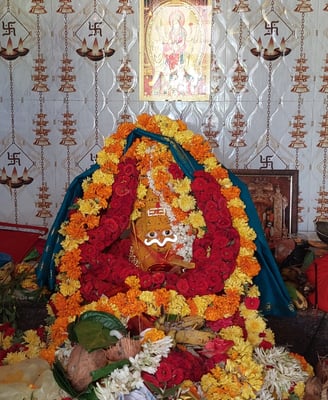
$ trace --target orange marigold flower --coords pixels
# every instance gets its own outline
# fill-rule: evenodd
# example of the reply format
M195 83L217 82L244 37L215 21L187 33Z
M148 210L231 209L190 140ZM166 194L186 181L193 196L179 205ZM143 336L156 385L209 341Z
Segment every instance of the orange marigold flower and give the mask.
M115 136L115 139L124 139L130 134L133 129L135 129L135 125L133 123L129 122L125 122L123 123L118 126L116 133L112 136Z
M118 165L113 162L110 160L108 160L101 168L104 173L110 173L117 174L118 172ZM110 188L111 190L111 187Z
M47 361L51 366L54 363L55 359L55 355L56 347L52 345L47 348L45 348L41 349L40 353L40 357Z
M112 189L110 185L106 185L103 183L90 183L84 193L83 198L86 199L96 199L101 202L107 199L111 196L112 192Z
M58 317L71 316L78 315L80 310L80 305L82 302L82 297L79 291L78 291L66 299L63 295L59 293L55 296L54 300L54 304L56 308L58 315Z
M188 214L179 208L173 208L173 212L178 223L181 222L182 222L186 219Z
M179 119L176 121L178 124L178 129L179 131L183 131L187 130L187 124L183 121Z
M227 290L227 294L220 296L214 296L212 304L208 307L205 313L206 320L216 321L216 320L231 316L235 313L239 306L240 296L237 291L231 290Z
M115 141L117 142L112 143L104 148L104 150L108 153L112 154L114 153L119 157L121 157L123 153L124 149L119 141Z
M166 308L169 303L170 297L170 293L164 288L160 289L158 289L153 292L155 299L155 305L159 307L163 305Z
M151 116L149 114L145 113L141 114L137 117L137 124L138 124L143 127L147 127L148 124L150 119L151 119Z
M79 279L81 275L81 271L79 267L79 262L81 258L80 253L80 249L74 249L63 254L60 261L59 268L60 272L66 272L67 276L68 277L72 279Z
M155 342L159 340L164 338L165 334L164 332L158 329L154 328L151 329L146 331L143 338L143 342L152 341L150 342Z
M235 198L238 198L240 194L240 190L237 186L233 186L228 188L221 187L221 190L222 194L228 201Z
M84 219L83 215L79 212L74 212L76 213L71 214L69 223L67 225L65 229L66 229L67 236L68 235L73 239L80 239L84 237L86 228L84 223Z
M192 298L188 298L190 299L187 299L187 302L190 309L190 315L193 316L198 316L198 310L197 306L195 302Z
M302 370L306 371L308 367L308 363L305 358L301 355L296 353L290 352L290 356L291 356L296 359L300 363Z
M144 128L148 131L154 133L160 134L161 132L161 131L155 120L151 119L148 122L147 126Z
M244 236L240 236L240 247L243 247L248 249L251 250L255 251L256 250L256 246L255 242L252 241L248 239Z
M58 346L62 345L65 340L66 340L68 335L67 331L68 319L65 317L58 317L55 321L51 327L51 339L54 346Z
M106 312L110 314L114 314L114 311L109 302L106 302L98 301L96 306L96 310Z
M222 166L217 166L217 167L211 170L211 175L217 180L224 179L228 177L229 176L228 171L224 168L220 167Z
M240 256L240 254L237 258L237 263L240 269L249 276L252 277L256 276L259 272L260 270L260 266L256 258L254 257L244 256Z
M237 207L231 206L230 208L229 206L229 211L232 217L235 218L245 218L246 216L245 210L239 207Z

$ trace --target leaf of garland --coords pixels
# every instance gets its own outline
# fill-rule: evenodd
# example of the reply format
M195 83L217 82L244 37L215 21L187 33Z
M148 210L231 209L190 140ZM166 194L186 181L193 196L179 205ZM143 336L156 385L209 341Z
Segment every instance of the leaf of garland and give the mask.
M62 365L59 361L60 360L56 360L53 365L52 371L55 380L60 387L73 398L77 398L79 394L72 386L70 382L66 376L66 373Z
M113 315L102 311L88 311L82 314L81 314L79 318L68 326L68 337L71 342L80 343L86 350L91 351L100 348L105 348L116 343L118 338L110 335L110 331L116 330L124 334L126 333L126 329L119 319Z
M125 365L131 364L130 363L128 359L124 359L119 361L111 363L104 367L97 370L91 372L91 374L93 382L94 382L109 375L116 369L121 368Z

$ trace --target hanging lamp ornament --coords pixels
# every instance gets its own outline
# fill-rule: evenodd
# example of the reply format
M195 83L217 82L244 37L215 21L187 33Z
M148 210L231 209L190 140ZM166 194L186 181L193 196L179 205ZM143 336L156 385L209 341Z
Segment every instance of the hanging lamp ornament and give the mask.
M31 3L35 5L32 5L30 10L29 13L38 15L47 13L47 12L44 5L43 6L44 0L35 0Z
M251 10L248 3L248 0L240 0L234 7L232 11L235 12L250 12Z
M311 3L311 0L300 0L299 3L301 3L297 5L295 9L295 12L299 12L303 13L312 12L313 10Z
M57 13L65 14L74 13L75 11L71 5L69 3L73 2L70 0L59 0L59 3L64 3L57 9Z
M117 9L116 13L121 14L133 14L134 12L132 7L129 3L129 0L119 0L119 3L122 5Z

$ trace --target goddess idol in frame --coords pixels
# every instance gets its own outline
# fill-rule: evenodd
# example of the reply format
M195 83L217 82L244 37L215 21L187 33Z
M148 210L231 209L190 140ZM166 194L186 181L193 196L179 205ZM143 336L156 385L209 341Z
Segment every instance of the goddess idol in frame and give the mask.
M153 101L160 100L205 101L209 99L210 85L210 70L211 54L210 50L211 32L211 17L212 9L210 0L198 1L177 1L141 0L140 15L140 99Z

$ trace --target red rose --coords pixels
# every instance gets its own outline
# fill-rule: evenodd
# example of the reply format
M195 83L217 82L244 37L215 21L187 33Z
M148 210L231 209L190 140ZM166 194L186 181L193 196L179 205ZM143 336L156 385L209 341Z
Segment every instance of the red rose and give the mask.
M185 378L185 369L180 367L175 367L172 371L172 376L168 383L169 388L170 387L178 385L183 382Z
M162 384L169 381L172 377L172 368L171 363L168 362L164 360L164 361L161 362L155 374L155 375L159 382L163 383Z
M185 278L181 278L179 279L178 280L176 286L177 291L181 294L185 296L186 296L190 295L190 286L188 280Z
M179 164L173 163L171 163L168 169L169 173L171 174L174 179L183 179L184 175L183 172L178 165Z
M244 301L246 307L251 310L257 310L260 304L260 302L259 298L255 297L246 297Z

